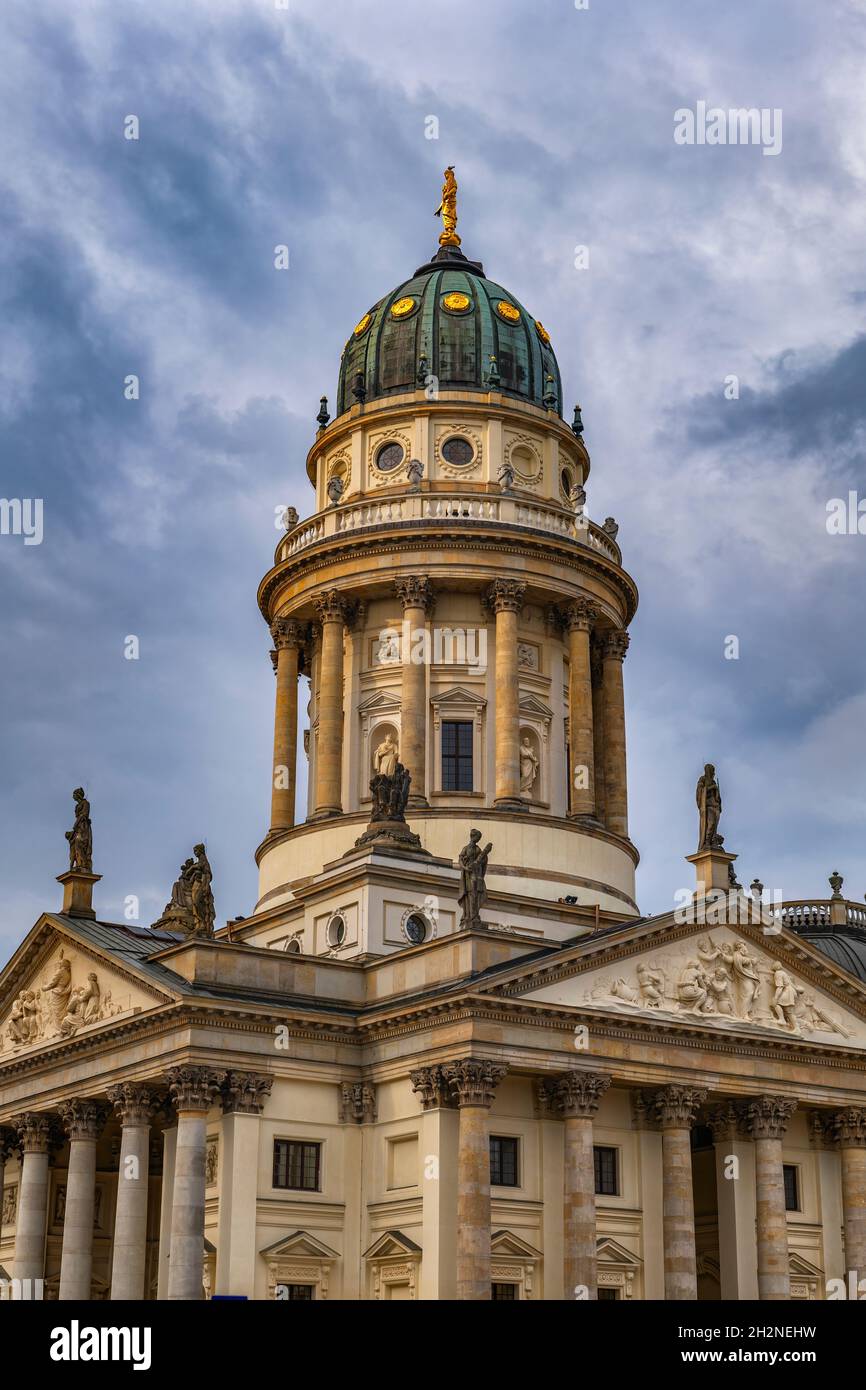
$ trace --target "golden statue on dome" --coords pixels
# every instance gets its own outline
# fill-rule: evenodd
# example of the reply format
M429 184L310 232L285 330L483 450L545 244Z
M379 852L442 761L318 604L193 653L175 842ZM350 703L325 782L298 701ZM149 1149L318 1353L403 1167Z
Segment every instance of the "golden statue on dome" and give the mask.
M454 166L448 166L445 172L442 193L442 202L434 215L443 217L443 229L439 237L439 244L443 247L451 246L460 247L461 240L456 231L457 217L456 196L458 187L454 171Z

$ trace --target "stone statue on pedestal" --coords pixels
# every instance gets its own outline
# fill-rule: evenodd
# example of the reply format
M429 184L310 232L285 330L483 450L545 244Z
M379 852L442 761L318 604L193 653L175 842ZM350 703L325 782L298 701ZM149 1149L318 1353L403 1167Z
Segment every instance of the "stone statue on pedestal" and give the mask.
M489 856L493 847L491 842L482 850L479 846L481 832L473 828L470 832L470 842L461 851L459 857L461 872L461 890L458 900L461 907L460 929L483 926L479 912L486 899L486 874Z
M396 847L416 851L421 850L420 837L409 829L405 816L411 782L411 774L397 759L396 747L389 734L386 739L375 751L374 766L394 767L391 772L376 771L369 784L372 800L372 809L370 822L366 830L355 842L355 848L361 848L379 841L385 847Z
M76 788L73 793L75 808L74 824L72 830L66 832L66 838L69 844L70 871L92 873L92 826L90 818L90 805L82 788Z
M178 878L173 886L170 900L159 920L153 924L155 928L178 931L189 937L213 938L215 918L215 908L212 890L212 872L203 843L194 847L194 858L188 858L184 863Z
M715 848L722 848L725 839L717 833L722 809L722 803L719 785L715 775L715 767L711 764L706 764L703 775L698 780L696 791L696 801L699 813L699 838L698 851Z

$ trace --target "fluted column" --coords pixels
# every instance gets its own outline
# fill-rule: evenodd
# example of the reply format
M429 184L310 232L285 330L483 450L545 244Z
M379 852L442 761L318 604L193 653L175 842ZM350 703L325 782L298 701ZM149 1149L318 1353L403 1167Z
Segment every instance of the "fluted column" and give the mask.
M495 580L487 592L487 603L495 614L496 641L495 685L496 689L495 728L495 804L505 809L525 810L525 804L520 797L519 752L519 689L517 643L518 616L522 608L526 584L510 580Z
M628 633L623 630L613 630L605 635L603 642L602 694L604 733L605 824L613 833L627 837L628 831L626 745L622 666L629 643Z
M687 1086L672 1085L657 1092L653 1098L653 1106L662 1130L663 1224L665 1300L695 1300L697 1296L697 1279L690 1133L699 1107L706 1098L707 1091Z
M145 1295L145 1279L149 1174L150 1124L157 1102L149 1086L134 1082L125 1082L108 1089L108 1096L121 1123L121 1147L119 1160L112 1260L111 1300L142 1300Z
M842 1195L846 1271L857 1271L858 1279L866 1279L866 1109L851 1107L835 1115L833 1129L840 1149L841 1163Z
M271 830L276 831L293 827L295 819L296 770L299 655L302 638L302 627L297 621L277 618L270 630L276 653L276 691L272 783Z
M203 1295L204 1223L205 1197L206 1129L208 1113L218 1095L226 1074L202 1067L186 1066L170 1070L168 1074L169 1089L178 1117L172 1208L168 1288L168 1300L200 1300Z
M59 1294L59 1301L90 1300L91 1291L96 1165L96 1144L105 1123L106 1107L95 1100L73 1100L61 1103L59 1108L62 1122L69 1141L69 1158L63 1232Z
M565 1294L567 1298L585 1297L591 1300L597 1299L597 1244L593 1120L603 1096L611 1084L611 1077L602 1074L575 1071L556 1081L554 1093L557 1109L564 1118L564 1260Z
M569 684L569 716L572 784L570 806L570 816L575 817L595 817L595 753L593 727L593 708L590 657L590 633L598 614L597 610L587 599L581 599L569 605L564 614L569 636L570 679Z
M428 648L426 641L417 642L416 633L426 633L426 623L434 604L433 589L428 579L411 576L396 579L395 588L403 609L403 624L401 642L401 716L400 761L412 776L408 806L426 807L427 669L426 655Z
M19 1136L22 1157L17 1216L13 1277L22 1280L43 1279L47 1212L49 1153L53 1139L54 1117L46 1113L28 1112L11 1121Z
M223 1116L221 1125L216 1290L218 1294L244 1295L253 1299L257 1253L256 1240L256 1207L258 1187L258 1164L261 1117L273 1085L273 1078L245 1072L230 1072L223 1092Z
M496 1088L508 1069L504 1066L483 1060L466 1059L443 1067L443 1075L459 1106L457 1194L457 1300L489 1300L491 1296L491 1228L489 1137L489 1112Z
M604 706L603 683L603 662L602 653L597 638L592 638L590 646L590 661L592 692L592 713L594 760L593 768L594 778L595 818L602 824L606 824L606 807L604 761Z
M334 589L316 598L316 607L322 630L317 704L318 730L316 753L316 817L324 817L342 813L342 767L344 716L343 711L344 658L343 637L347 613L347 601Z
M796 1101L783 1096L765 1095L745 1104L743 1116L745 1125L755 1141L758 1274L758 1295L760 1300L781 1301L790 1299L790 1278L782 1151L782 1142L790 1116L796 1108Z

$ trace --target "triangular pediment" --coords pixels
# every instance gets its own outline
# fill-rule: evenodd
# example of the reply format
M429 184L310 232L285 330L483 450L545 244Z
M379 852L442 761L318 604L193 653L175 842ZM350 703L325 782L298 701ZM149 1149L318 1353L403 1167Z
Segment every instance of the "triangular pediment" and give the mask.
M611 1264L621 1267L638 1269L642 1262L640 1258L610 1237L599 1237L597 1243L597 1258L600 1263Z
M446 691L435 695L431 697L431 703L434 707L463 706L470 705L482 707L487 705L486 697L477 690L470 690L464 687L456 686Z
M281 1239L269 1246L262 1249L259 1253L267 1260L280 1260L288 1258L301 1258L332 1261L341 1258L337 1252L304 1230L297 1230L290 1235Z
M491 1235L491 1253L497 1256L536 1261L542 1258L541 1252L536 1249L509 1230L500 1230Z
M39 921L0 975L0 1064L38 1048L57 1045L111 1023L148 1011L179 997L168 989L160 990L143 976L144 972L129 960L114 959L108 950L100 949L93 938L101 932L110 940L111 927L83 921L79 935L70 919L44 917ZM161 943L155 938L151 949L158 950ZM151 947L146 941L141 954ZM63 930L56 923L69 923Z
M522 716L535 716L549 721L552 717L552 710L541 700L533 694L524 694L519 701L519 711Z
M792 1252L789 1256L789 1274L803 1278L823 1280L823 1271L811 1263L798 1253Z
M398 694L387 691L373 693L358 703L357 708L359 713L366 714L398 711L402 705Z
M421 1253L421 1247L399 1230L389 1230L381 1235L364 1253L363 1259L381 1259L395 1257L408 1258L417 1258Z
M524 979L519 965L497 991L541 1004L597 1010L617 1015L730 1032L789 1038L866 1050L866 989L828 958L768 917L766 924L737 925L679 924L671 917L626 923L615 932L583 941L543 962L527 967Z

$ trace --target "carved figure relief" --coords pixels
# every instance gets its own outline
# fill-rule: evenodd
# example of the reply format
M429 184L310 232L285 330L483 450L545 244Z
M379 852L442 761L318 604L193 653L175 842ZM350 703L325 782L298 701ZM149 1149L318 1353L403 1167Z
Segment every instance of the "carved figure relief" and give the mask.
M389 731L382 742L375 748L372 759L373 774L393 779L398 762L399 752L398 747L390 731Z
M756 952L743 940L717 939L710 935L687 945L681 953L655 953L647 960L636 963L633 974L600 977L583 993L585 1002L607 1002L635 1009L704 1017L732 1023L745 1022L805 1036L818 1032L849 1038L854 1031L833 1012L817 1004L815 997L779 962Z
M78 975L73 979L73 959L67 956L62 946L40 983L21 989L13 1001L4 1027L0 1033L0 1050L7 1046L14 1050L57 1037L70 1037L83 1027L122 1013L132 1005L129 999L122 1003L114 1000L110 989L103 990L98 974L92 970Z
M533 786L537 778L539 765L539 759L528 735L524 735L519 750L520 774L520 792L522 797L530 798Z
M3 1189L2 1214L2 1226L15 1225L16 1218L18 1189L17 1184L13 1184Z
M218 1172L218 1141L215 1137L207 1140L206 1153L206 1162L205 1167L206 1187L212 1187L217 1184Z

